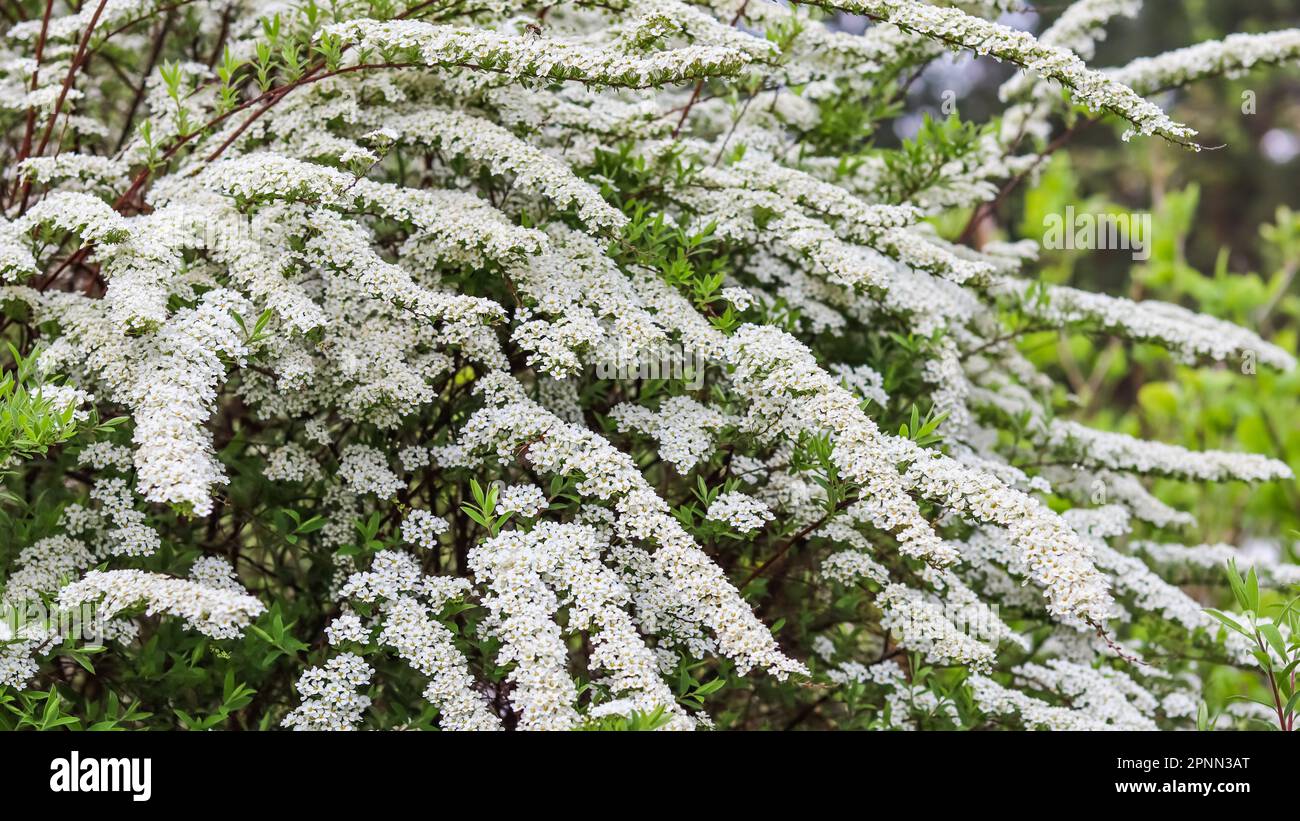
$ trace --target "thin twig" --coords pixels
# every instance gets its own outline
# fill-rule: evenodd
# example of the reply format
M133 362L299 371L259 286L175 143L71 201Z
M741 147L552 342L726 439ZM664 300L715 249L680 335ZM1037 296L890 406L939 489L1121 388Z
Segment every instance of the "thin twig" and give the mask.
M152 47L141 76L141 80L129 107L122 131L114 149L115 154L121 151L131 133L136 113L147 89L148 79L153 71L174 18L174 11L169 10L155 35Z
M35 62L31 79L30 91L35 91L38 85L39 71L47 35L49 21L54 0L46 0L46 4L44 9L41 28L36 42L34 54ZM24 136L20 151L15 163L15 168L29 156L34 135L36 111L34 106L28 107ZM24 186L21 173L16 180L14 189L16 198L18 190L23 190L23 201L20 207L20 213L25 210L27 186Z

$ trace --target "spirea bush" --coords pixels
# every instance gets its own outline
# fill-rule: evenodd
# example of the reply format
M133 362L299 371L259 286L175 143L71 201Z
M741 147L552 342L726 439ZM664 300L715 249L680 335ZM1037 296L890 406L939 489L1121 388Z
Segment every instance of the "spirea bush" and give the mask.
M1072 415L1068 395L1018 347L1025 333L1058 330L1162 346L1175 361L1243 371L1293 368L1292 354L1245 329L1179 306L1045 284L1035 274L1038 239L990 234L987 214L1089 124L1199 152L1198 135L1148 98L1196 80L1300 59L1300 31L1240 35L1107 70L1087 64L1112 17L1135 15L1139 0L1078 0L1037 37L994 21L1014 5L1000 0L941 5L903 0L502 2L498 0L22 0L6 4L0 47L0 290L10 365L0 386L0 449L4 458L0 726L201 729L1180 728L1206 722L1201 679L1228 664L1267 674L1284 725L1295 614L1269 615L1258 590L1300 581L1297 566L1264 560L1231 581L1246 614L1206 611L1178 585L1188 568L1221 568L1232 547L1196 546L1195 510L1174 509L1150 491L1150 476L1209 482L1290 480L1288 465L1252 453L1200 452L1094 428ZM930 118L902 145L883 139L922 69L949 51L974 52L1014 68L992 122ZM836 11L868 19L860 36L826 24Z

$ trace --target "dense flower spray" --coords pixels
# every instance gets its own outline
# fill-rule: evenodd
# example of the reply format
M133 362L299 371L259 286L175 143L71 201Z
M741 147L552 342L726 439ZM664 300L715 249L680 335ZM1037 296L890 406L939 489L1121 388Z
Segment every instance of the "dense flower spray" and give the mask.
M1291 355L1251 331L1183 308L1038 283L1035 245L945 237L930 218L987 205L1007 178L1036 174L1064 97L1134 134L1198 149L1195 134L1146 97L1203 77L1300 60L1297 32L1237 36L1107 70L1086 65L1111 19L1135 15L1140 0L1079 0L1038 37L996 22L1006 3L846 0L786 5L763 0L483 3L94 0L52 3L0 32L0 165L0 295L9 319L41 332L22 336L43 400L69 424L121 417L62 449L26 491L60 501L1 556L3 601L94 612L109 648L148 668L165 654L220 683L218 720L306 729L437 727L444 729L698 728L741 715L729 694L748 689L745 717L825 702L824 692L876 693L880 727L942 721L1067 729L1180 727L1195 713L1195 677L1166 675L1144 658L1164 629L1249 664L1251 649L1225 640L1165 570L1220 563L1230 546L1183 547L1164 537L1195 522L1151 494L1144 476L1261 483L1291 477L1287 465L1255 455L1193 450L1097 430L1058 416L1050 380L1019 353L1007 318L1161 345L1177 360L1293 368ZM932 123L903 150L862 148L917 71L946 49L973 51L1013 66L1000 129ZM18 690L85 642L54 617L0 635L0 684ZM941 700L915 667L955 670L963 699ZM1259 577L1285 585L1298 577L1293 565L1260 562ZM834 11L866 18L861 36L826 26ZM203 721L179 694L166 699L188 727ZM1034 465L1015 458L1021 441L1043 456ZM862 113L847 136L837 110ZM123 90L120 61L140 78Z

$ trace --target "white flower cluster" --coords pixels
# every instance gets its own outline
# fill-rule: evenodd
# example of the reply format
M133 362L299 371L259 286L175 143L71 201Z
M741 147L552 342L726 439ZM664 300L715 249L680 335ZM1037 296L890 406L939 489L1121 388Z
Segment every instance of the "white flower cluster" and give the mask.
M1221 543L1190 546L1142 540L1134 543L1131 549L1150 558L1157 566L1176 568L1190 568L1204 572L1218 573L1228 561L1233 560L1245 567L1253 567L1264 582L1284 587L1300 583L1300 565L1281 562L1265 554L1254 556L1244 553L1235 546Z
M514 513L526 518L534 518L548 506L546 495L541 488L531 484L505 486L500 491L497 502L497 509L502 513Z
M781 653L770 633L754 615L718 567L669 513L666 503L654 492L630 458L593 432L560 419L524 397L521 386L508 375L499 372L482 378L483 391L493 403L469 418L456 445L435 450L435 458L445 466L477 464L476 453L491 452L501 461L513 459L516 450L526 445L528 461L538 470L553 475L582 476L575 489L582 495L613 502L619 534L627 541L651 541L658 545L652 553L628 554L641 570L633 585L644 588L636 598L642 622L656 623L674 613L688 616L697 631L705 627L714 633L717 650L736 661L741 670L761 667L780 677L804 668ZM700 635L701 647L713 646Z
M58 600L61 607L71 608L86 602L96 602L101 614L107 618L134 607L143 606L146 615L165 614L183 619L186 626L213 638L233 638L242 635L243 629L265 610L265 606L257 599L237 588L224 585L214 587L201 581L181 579L137 570L88 571L81 579L60 589Z
M224 472L212 450L211 435L205 427L216 398L216 388L226 374L221 355L238 359L247 353L234 314L251 315L249 303L241 296L223 288L206 293L197 308L178 311L157 333L130 383L121 389L124 400L134 408L136 487L148 501L189 505L197 516L211 512L211 486L225 482Z
M40 624L26 623L15 625L12 619L0 620L0 686L20 688L38 672L39 665L36 659L39 654L46 652L59 641L59 633Z
M436 549L438 542L438 537L448 529L449 525L445 519L435 515L428 510L412 509L402 521L401 531L403 541L412 546L428 549Z
M337 474L357 493L371 493L382 498L390 497L405 485L389 466L387 458L383 452L373 447L359 444L353 444L345 447L342 453Z
M889 399L883 388L883 376L877 371L866 365L850 366L841 364L832 366L831 371L839 376L847 387L865 400L869 400L879 406L887 406Z
M576 176L568 167L494 123L456 111L423 108L416 114L385 119L386 127L394 129L401 139L440 150L453 157L465 157L488 168L492 173L511 175L519 187L538 191L561 208L572 207L585 224L596 230L620 228L626 223L625 215L605 202L596 189Z
M1093 110L1109 110L1130 121L1139 133L1159 135L1174 142L1190 145L1196 131L1172 121L1158 108L1121 83L1101 73L1088 69L1081 59L1071 51L1042 43L1029 34L970 15L956 8L934 6L914 0L836 0L823 5L884 20L904 29L931 37L953 47L969 49L980 55L989 55L1020 66L1030 72L1057 81L1070 90L1079 101Z
M733 491L721 494L710 503L705 514L705 519L726 524L741 533L750 533L763 527L765 523L773 520L774 516L770 509L761 501L743 493Z
M845 585L853 584L860 579L869 579L883 585L888 583L888 571L868 555L854 550L845 550L830 555L821 562L821 572L828 578Z
M1220 41L1212 41L1172 51L1156 57L1140 58L1123 67L1109 71L1112 78L1142 94L1148 95L1187 84L1208 76L1239 76L1258 66L1294 64L1300 61L1300 28L1272 32L1232 34Z
M368 696L357 693L357 688L369 685L374 670L361 657L354 654L343 654L330 659L324 666L307 670L296 683L296 688L304 701L284 718L282 725L295 730L328 731L341 731L352 730L361 722L363 713L372 703Z
M1194 363L1200 359L1235 363L1263 364L1281 370L1290 370L1296 363L1290 354L1242 327L1171 304L1150 300L1140 302L1061 286L1049 286L1044 299L1025 299L1021 306L1028 314L1056 326L1084 324L1137 341L1154 342L1176 354L1183 362ZM999 289L1015 294L1023 294L1024 283L1009 280L999 285Z
M215 589L241 594L245 592L243 587L238 579L233 566L225 558L216 556L203 556L196 560L190 570L190 578L198 584Z
M888 716L888 730L909 730L916 729L915 717L929 717L942 716L954 721L959 717L956 705L950 700L942 700L933 691L911 684L897 664L885 661L869 665L853 661L846 661L826 671L826 678L833 683L842 686L849 684L870 684L884 689Z
M348 610L335 618L326 628L327 639L332 646L338 646L347 642L366 643L369 637L369 632L358 615Z
M941 563L951 562L955 556L938 537L910 494L882 433L860 409L857 400L817 365L809 350L792 337L773 327L744 326L731 339L727 358L735 365L734 378L737 390L749 401L746 424L754 430L784 431L797 438L800 434L830 430L837 436L834 458L842 473L862 489L862 504L870 506L874 525L895 532L904 554Z
M294 442L289 442L269 452L263 471L268 479L285 482L301 482L322 478L322 470L320 465L302 445Z
M20 229L12 224L0 215L0 280L14 281L37 273L36 262L31 252L21 237Z
M950 564L957 552L940 540L910 494L914 491L976 521L1006 527L1014 544L1023 552L1026 570L1043 588L1053 615L1104 624L1111 606L1105 579L1091 563L1090 551L1064 522L1037 501L1008 487L989 474L972 471L952 459L916 447L910 440L883 435L858 407L852 396L816 365L810 353L794 339L772 327L743 326L733 337L730 358L736 365L736 388L750 399L749 417L755 427L783 426L796 432L829 430L835 434L834 459L845 477L860 485L872 522L883 529L896 530L901 552L941 565Z
M1058 693L1066 697L1073 707L1108 726L1123 730L1153 730L1157 727L1149 715L1154 713L1157 706L1155 699L1136 685L1124 673L1103 668L1097 669L1061 659L1051 659L1045 665L1025 664L1017 667L1013 673L1036 689Z
M978 706L986 713L997 716L1010 716L1018 718L1027 729L1040 729L1062 731L1070 731L1120 729L1082 710L1056 706L1030 696L1020 691L1006 687L985 676L977 675L970 678L971 691Z
M379 645L390 648L413 668L430 680L424 692L425 698L438 709L440 726L446 730L474 730L499 729L500 723L476 689L465 658L455 644L452 632L434 616L451 599L463 595L469 585L465 579L425 576L416 561L409 554L393 551L382 551L375 555L369 570L352 574L341 590L342 596L364 602L381 604ZM355 614L345 613L331 625L331 644L345 641L364 642L369 634Z
M734 421L726 414L702 404L687 396L675 396L664 399L657 412L638 404L624 403L615 407L610 414L617 422L621 430L645 433L659 442L659 454L681 474L686 475L704 458L712 452L717 433Z
M413 598L403 597L393 601L385 608L383 629L379 636L379 642L392 648L416 670L431 678L423 696L439 710L441 728L448 730L498 730L501 724L489 710L483 698L473 690L473 677L469 674L466 662L455 646L449 631L430 616L425 606Z
M489 611L488 629L504 643L499 661L516 665L508 676L517 686L510 699L520 708L522 726L532 729L562 729L574 726L578 719L574 706L578 690L567 673L567 653L560 626L553 620L563 593L568 604L571 629L592 630L593 664L608 675L596 681L618 698L629 698L644 712L659 707L678 717L677 723L691 727L661 676L654 654L639 633L635 623L625 609L632 593L614 571L599 561L607 546L595 530L587 526L543 523L530 532L508 531L472 550L469 565L487 584L490 592L483 602Z
M939 602L927 600L922 592L899 584L891 584L882 591L879 601L884 616L880 624L893 632L900 644L923 653L933 663L966 665L977 671L989 671L995 657L995 648L978 640L953 623L945 614L943 606Z
M1154 473L1214 482L1234 480L1258 482L1292 477L1292 471L1285 463L1258 455L1213 451L1190 451L1173 445L1136 439L1125 434L1095 430L1074 422L1054 420L1048 429L1047 446L1064 453L1076 454L1080 463L1093 467L1140 473Z
M410 54L412 59L428 66L451 66L473 64L517 78L573 80L592 84L644 88L696 78L734 73L754 58L748 51L728 46L710 45L691 45L639 55L577 39L523 36L482 29L431 24L417 21L386 21L360 20L324 27L323 33L340 37L361 53L383 51Z
M1045 472L1054 478L1056 489L1070 497L1081 500L1088 500L1100 490L1108 498L1128 509L1133 518L1163 528L1190 528L1196 525L1196 518L1188 513L1171 507L1154 496L1135 475L1104 470L1094 472L1071 469L1052 468Z
M91 443L82 449L79 458L82 463L98 470L113 469L120 472L129 471L133 465L131 452L128 448L105 441Z
M22 549L16 558L6 580L0 602L12 606L40 600L42 594L54 593L72 577L93 564L95 557L82 540L65 535L57 535L41 539Z

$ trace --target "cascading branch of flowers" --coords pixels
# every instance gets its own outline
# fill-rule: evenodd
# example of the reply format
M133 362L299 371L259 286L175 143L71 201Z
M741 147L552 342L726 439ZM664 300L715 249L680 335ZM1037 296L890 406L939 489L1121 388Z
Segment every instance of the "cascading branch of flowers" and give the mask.
M1291 355L1249 331L1179 307L1039 284L1034 241L971 243L936 231L930 218L985 207L1006 180L1035 173L1066 100L1144 136L1198 149L1195 133L1142 96L1205 77L1300 59L1297 31L1239 36L1106 71L1086 65L1112 17L1134 15L1138 0L1079 0L1040 38L995 22L1008 3L835 0L790 6L765 0L562 2L163 0L23 0L0 38L0 277L7 332L26 361L24 393L72 428L38 446L10 447L0 596L10 609L41 605L46 618L0 629L0 677L15 715L37 702L88 726L521 729L833 726L846 704L876 727L1177 728L1194 719L1204 665L1170 668L1160 652L1170 641L1227 664L1257 660L1167 577L1230 548L1182 548L1195 519L1152 496L1143 477L1262 482L1291 478L1288 466L1257 455L1193 451L1089 428L1056 414L1051 381L1017 351L1015 322L1161 344L1178 360L1291 369ZM916 72L948 50L969 51L1017 66L1002 127L932 122L900 150L871 142ZM834 11L866 16L866 33L853 36L825 25ZM93 612L99 635L90 640L58 616ZM1259 568L1265 581L1294 582L1293 566Z

